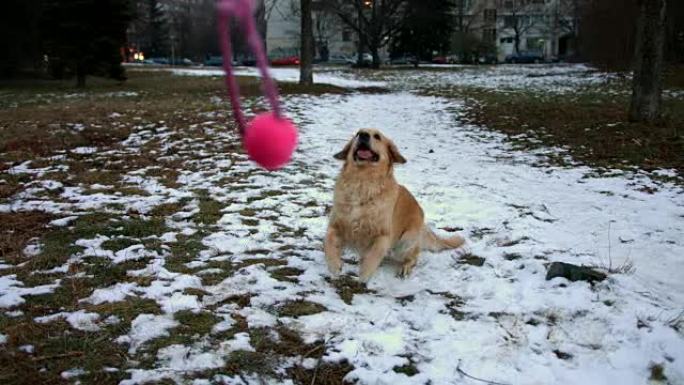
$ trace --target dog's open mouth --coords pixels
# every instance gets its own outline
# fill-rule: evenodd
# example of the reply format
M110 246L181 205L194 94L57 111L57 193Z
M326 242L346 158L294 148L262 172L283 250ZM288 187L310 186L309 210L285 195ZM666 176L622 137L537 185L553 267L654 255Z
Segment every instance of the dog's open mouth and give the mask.
M366 146L362 145L358 145L354 153L354 160L356 161L377 162L379 159L379 155Z

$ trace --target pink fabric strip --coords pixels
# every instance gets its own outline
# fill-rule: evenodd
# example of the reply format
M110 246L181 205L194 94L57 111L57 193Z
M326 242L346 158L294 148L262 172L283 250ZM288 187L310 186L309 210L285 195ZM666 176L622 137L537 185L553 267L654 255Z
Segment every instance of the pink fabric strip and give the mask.
M256 24L252 12L252 0L220 0L217 2L219 42L223 58L223 66L226 76L225 80L234 117L238 125L240 134L244 135L246 124L245 117L241 109L239 88L232 67L232 53L229 23L231 16L240 24L242 29L246 36L247 42L255 56L256 62L262 78L262 85L263 91L272 110L277 117L281 117L281 110L279 105L277 88L268 71L268 65L263 45L263 41L256 28Z

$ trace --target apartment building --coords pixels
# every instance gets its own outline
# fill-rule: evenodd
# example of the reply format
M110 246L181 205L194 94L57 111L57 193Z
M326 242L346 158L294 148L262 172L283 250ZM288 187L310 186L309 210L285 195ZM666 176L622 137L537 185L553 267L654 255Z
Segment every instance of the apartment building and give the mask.
M577 0L457 0L455 10L457 21L457 30L466 32L478 38L494 47L497 58L501 62L508 55L518 52L534 52L542 54L547 59L561 58L572 54L577 25L576 8Z

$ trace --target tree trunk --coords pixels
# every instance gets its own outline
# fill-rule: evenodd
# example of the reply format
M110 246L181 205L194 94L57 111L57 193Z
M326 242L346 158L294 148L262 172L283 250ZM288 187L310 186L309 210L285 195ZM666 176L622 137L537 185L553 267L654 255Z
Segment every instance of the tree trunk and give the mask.
M81 63L78 63L76 67L76 74L77 82L76 87L81 88L85 87L86 83L86 71L85 64Z
M356 65L360 67L364 66L364 60L363 56L366 44L366 40L365 35L362 31L363 31L363 26L361 25L363 16L363 12L360 7L357 11L357 20L359 32L358 35L358 41L359 41L357 49L357 61Z
M378 45L372 44L370 48L371 53L372 57L372 68L377 69L380 67L380 63L379 50L377 46Z
M652 122L660 117L662 83L661 78L663 63L663 56L666 16L666 0L639 0L639 15L637 27L637 36L632 87L632 95L629 115L630 121L641 121Z
M300 78L299 83L303 85L313 85L313 62L314 48L312 15L311 6L312 0L300 0L301 10L301 31L300 38L301 42L300 53Z

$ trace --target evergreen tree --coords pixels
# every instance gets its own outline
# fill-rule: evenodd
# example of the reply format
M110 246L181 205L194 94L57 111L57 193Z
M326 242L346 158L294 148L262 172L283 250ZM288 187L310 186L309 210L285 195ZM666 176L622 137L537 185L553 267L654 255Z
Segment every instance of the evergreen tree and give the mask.
M2 3L4 11L0 13L0 77L10 77L15 76L21 71L27 69L39 69L41 61L41 42L39 31L40 0L7 0Z
M169 49L169 28L166 16L160 5L158 0L147 0L149 13L148 17L149 23L149 36L150 46L148 49L147 55L151 57L163 57L168 55Z
M449 41L454 21L452 0L408 0L406 8L405 21L400 33L394 42L392 51L394 54L401 53L407 53L415 55L417 59L431 60L434 51L445 53L449 48Z
M75 73L78 86L85 86L86 76L90 74L102 75L121 80L125 79L124 69L121 65L123 48L126 42L126 29L132 17L132 3L128 0L44 0L43 16L41 25L45 48L53 75L60 77Z

